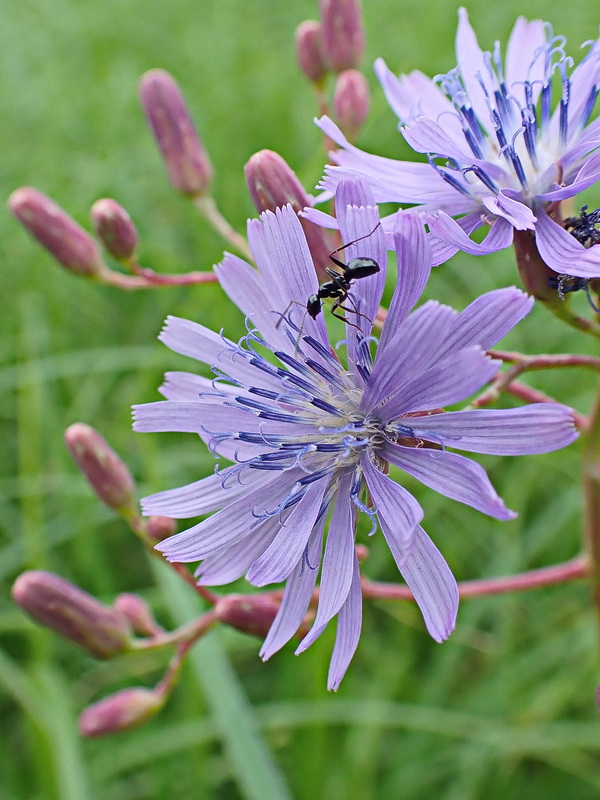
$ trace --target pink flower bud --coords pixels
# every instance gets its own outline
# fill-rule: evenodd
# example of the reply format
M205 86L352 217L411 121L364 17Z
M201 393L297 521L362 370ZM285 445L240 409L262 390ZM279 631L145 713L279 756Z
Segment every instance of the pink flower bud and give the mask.
M207 193L213 177L212 165L201 142L178 85L170 74L160 69L155 69L143 74L140 85L140 96L145 113L165 162L171 182L175 188L188 195L197 196Z
M129 627L123 617L113 609L102 604L98 600L63 578L50 572L34 570L22 574L14 583L12 591L13 600L34 619L70 640L100 659L108 659L127 651L130 639Z
M274 151L262 150L252 156L245 166L246 181L255 207L260 212L267 210L272 211L289 203L297 213L312 203L296 175L283 158ZM327 241L324 229L311 223L303 217L299 217L317 272L322 274L325 266L329 265L329 254L332 248Z
M82 735L88 737L94 737L118 732L141 724L151 718L162 706L165 698L157 692L141 687L132 687L118 692L86 708L79 717L79 730Z
M336 82L333 100L333 107L337 121L344 134L352 141L357 137L366 119L369 109L370 95L367 81L363 74L357 70L351 69L340 73Z
M138 234L128 213L122 206L112 199L100 199L94 203L90 212L93 225L96 234L110 254L119 261L126 261L134 254L138 244Z
M105 269L99 248L95 240L68 215L63 209L42 193L32 187L22 187L11 193L8 202L9 208L30 234L67 270L86 276L101 274Z
M98 497L109 507L125 515L135 514L135 484L127 467L99 433L84 423L74 423L65 432L65 441L76 463L85 476Z
M318 21L308 20L303 22L297 27L295 36L296 50L296 57L301 70L312 83L319 84L323 82L327 69L322 56L321 25Z
M154 516L150 516L146 521L146 528L148 537L153 540L157 541L161 541L176 533L177 529L176 523L172 518L156 515Z
M214 608L214 612L221 621L245 633L264 638L269 630L279 609L280 603L271 597L259 595L229 595L219 599Z
M113 604L113 608L128 621L135 633L145 636L154 636L160 629L148 605L140 596L130 593L123 593L118 595Z
M357 0L320 0L320 8L322 24L322 50L325 61L333 71L337 72L357 67L363 54L364 48L364 33L362 25L360 6Z

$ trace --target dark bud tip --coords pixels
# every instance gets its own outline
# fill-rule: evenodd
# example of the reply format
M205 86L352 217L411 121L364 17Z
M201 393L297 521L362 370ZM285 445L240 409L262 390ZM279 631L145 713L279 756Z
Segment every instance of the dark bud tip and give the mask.
M362 23L360 6L357 0L320 0L320 6L322 25L322 52L325 60L333 72L340 72L344 70L356 68L361 60L364 50L364 34Z
M321 25L318 21L308 20L301 23L296 30L295 39L297 60L300 68L309 81L317 85L322 85L327 72L327 67L322 56L322 44Z
M68 215L63 209L42 193L32 187L22 187L11 194L8 201L9 208L29 233L66 269L72 272L89 277L101 274L105 269L99 248L95 240Z
M88 737L95 737L111 734L131 728L144 723L160 710L164 702L163 696L157 692L141 687L133 687L118 692L90 706L81 713L79 720L79 730L82 735Z
M171 182L175 188L187 195L195 197L206 194L210 187L213 175L212 165L202 144L180 89L171 75L163 70L155 69L143 74L140 84L140 97L144 111L164 160Z
M138 244L138 234L128 213L116 200L106 198L96 201L92 207L90 212L93 225L96 234L107 250L114 258L120 261L126 261L134 255Z
M262 638L267 634L279 609L279 602L268 596L254 595L230 595L219 599L214 608L215 615L223 622L243 632Z
M23 573L15 582L12 591L13 600L35 620L75 643L96 657L102 659L108 659L127 651L130 639L129 625L122 616L73 584L57 575L49 572L35 570Z
M130 516L135 513L135 484L127 467L99 433L84 423L74 423L65 432L65 441L77 465L87 479L97 496L109 507L126 516Z
M352 141L356 139L362 128L368 114L370 102L370 95L367 81L363 74L357 70L351 69L340 73L336 82L333 100L333 107L336 118L344 134Z

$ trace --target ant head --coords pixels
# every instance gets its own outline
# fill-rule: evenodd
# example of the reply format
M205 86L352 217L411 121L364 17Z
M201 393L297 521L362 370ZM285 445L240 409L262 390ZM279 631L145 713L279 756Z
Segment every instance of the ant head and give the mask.
M349 280L359 279L373 275L379 272L380 268L377 262L373 259L365 257L357 257L351 259L348 263L345 270L345 277Z

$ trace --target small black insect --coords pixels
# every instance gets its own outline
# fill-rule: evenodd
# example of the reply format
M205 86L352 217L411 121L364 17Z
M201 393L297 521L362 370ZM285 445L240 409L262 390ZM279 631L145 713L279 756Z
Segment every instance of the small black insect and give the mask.
M336 300L331 309L332 315L343 321L347 321L344 316L334 313L339 309L346 311L351 311L360 315L356 308L348 308L343 305L346 301L352 302L349 292L353 281L373 275L380 271L380 267L374 259L365 257L354 257L347 264L335 257L335 254L361 240L369 237L376 230L379 224L369 233L341 246L329 254L330 260L343 271L340 273L330 268L326 268L326 272L332 279L321 284L317 292L309 297L305 306L308 313L314 320L322 310L322 300L330 298Z
M564 220L564 228L586 248L600 244L600 231L597 227L600 223L600 208L588 213L588 204L581 208L580 217L570 217ZM556 289L561 300L565 300L565 295L572 292L584 291L590 306L596 313L600 313L600 308L596 306L591 294L589 279L560 273L549 278L548 282L551 287Z

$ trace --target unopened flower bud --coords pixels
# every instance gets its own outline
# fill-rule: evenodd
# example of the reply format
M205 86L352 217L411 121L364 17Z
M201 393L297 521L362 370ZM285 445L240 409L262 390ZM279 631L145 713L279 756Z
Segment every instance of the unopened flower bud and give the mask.
M8 204L12 212L31 235L67 270L86 276L92 276L102 273L105 269L99 247L93 238L65 211L42 192L30 187L22 187L13 192L9 198Z
M268 632L279 609L280 603L269 596L255 595L228 595L219 599L214 608L214 612L221 621L245 633L264 638Z
M177 526L175 520L165 516L155 515L147 518L146 523L146 529L148 537L156 542L161 541L175 534L177 530Z
M163 70L155 69L143 74L140 85L140 96L145 113L163 157L171 181L174 187L187 195L196 196L205 194L209 189L213 175L213 168L201 142L178 85L170 74Z
M323 59L322 48L321 25L318 21L308 20L303 22L297 27L295 38L297 60L301 70L310 81L315 84L321 84L327 72L327 67Z
M79 731L83 736L92 737L115 733L141 724L151 718L164 705L164 696L158 692L141 687L132 687L118 692L86 708L79 717Z
M109 659L126 651L130 640L129 628L124 618L113 609L106 606L90 595L68 581L55 574L43 571L33 570L22 574L14 583L12 591L13 600L34 619L72 641L98 658Z
M97 495L107 506L127 516L135 512L134 481L127 467L99 433L85 423L74 423L65 432L65 441L75 461Z
M297 213L312 203L294 172L283 158L272 150L262 150L252 156L245 166L245 176L252 200L259 213L268 209L272 211L289 203ZM329 254L331 250L326 238L324 229L310 222L302 216L299 219L305 234L311 255L318 273L322 272L329 263Z
M138 235L135 227L127 211L115 200L106 198L96 201L91 208L91 218L96 234L110 254L119 261L126 261L135 253L138 243Z
M336 82L333 100L333 107L338 124L348 139L353 140L358 136L368 114L370 101L370 95L367 81L363 74L357 70L351 69L340 73Z
M147 603L139 596L132 593L123 593L118 595L113 604L113 608L125 618L131 626L135 633L144 636L154 636L160 629Z
M331 69L336 72L357 67L363 54L364 48L364 34L362 24L360 7L357 0L320 0L320 8L322 24L322 50L324 59Z

